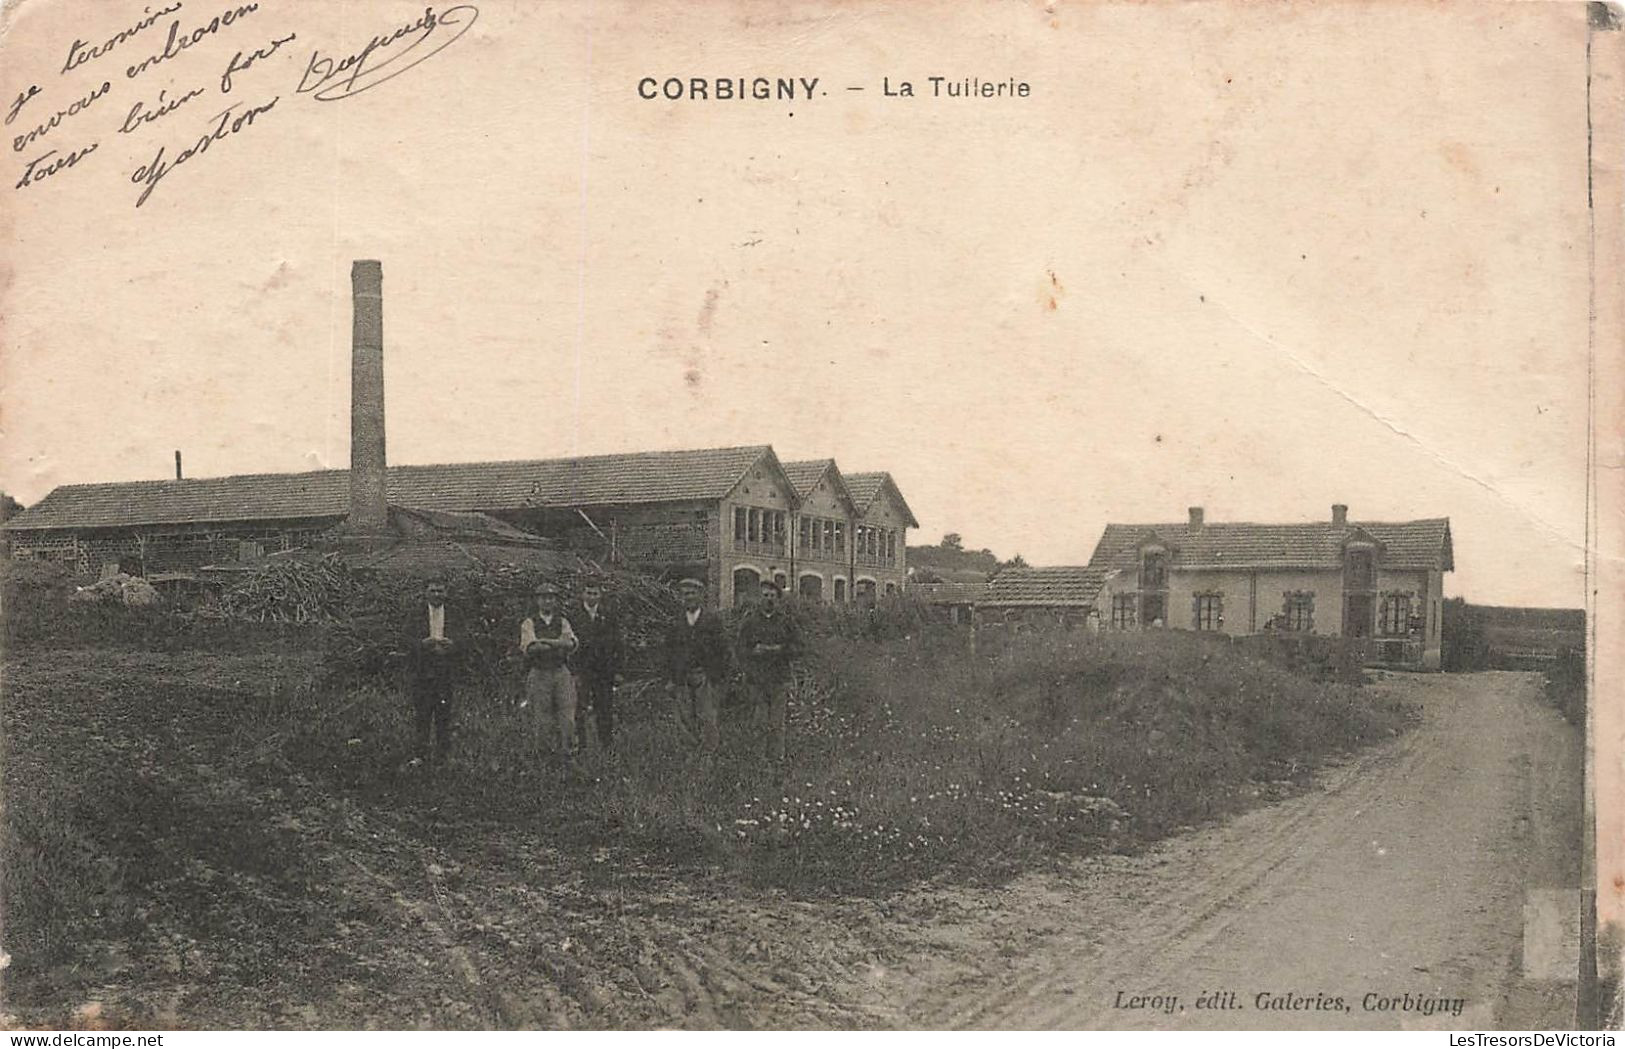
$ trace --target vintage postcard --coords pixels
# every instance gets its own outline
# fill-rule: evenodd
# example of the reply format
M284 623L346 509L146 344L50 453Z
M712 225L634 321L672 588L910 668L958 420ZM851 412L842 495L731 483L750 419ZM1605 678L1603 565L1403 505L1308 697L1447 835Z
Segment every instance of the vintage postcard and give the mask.
M736 0L5 0L0 15L6 169L0 190L0 466L4 641L0 659L0 1022L12 1029L1541 1029L1617 1028L1625 893L1621 685L1623 12L1607 3Z

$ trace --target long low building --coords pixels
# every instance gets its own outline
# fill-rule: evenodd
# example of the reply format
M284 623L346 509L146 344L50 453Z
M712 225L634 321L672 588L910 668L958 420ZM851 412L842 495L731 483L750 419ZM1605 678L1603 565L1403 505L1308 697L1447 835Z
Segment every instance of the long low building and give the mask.
M389 505L419 510L486 513L602 561L626 564L664 576L696 575L706 580L712 604L728 606L766 577L811 598L843 602L902 588L906 575L906 532L918 524L889 473L842 474L831 459L787 469L768 445L554 459L387 467L384 484ZM111 563L138 574L182 570L304 546L345 521L351 512L350 470L60 486L5 524L3 531L12 558L62 561L80 573L95 574Z

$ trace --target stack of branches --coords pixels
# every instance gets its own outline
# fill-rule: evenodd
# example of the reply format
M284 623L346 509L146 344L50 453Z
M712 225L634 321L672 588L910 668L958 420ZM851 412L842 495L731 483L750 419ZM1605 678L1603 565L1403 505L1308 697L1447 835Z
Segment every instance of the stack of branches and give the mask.
M319 623L339 620L348 615L361 587L357 577L340 556L331 553L317 560L294 560L269 564L229 587L220 595L218 606L220 614L227 618L257 622Z

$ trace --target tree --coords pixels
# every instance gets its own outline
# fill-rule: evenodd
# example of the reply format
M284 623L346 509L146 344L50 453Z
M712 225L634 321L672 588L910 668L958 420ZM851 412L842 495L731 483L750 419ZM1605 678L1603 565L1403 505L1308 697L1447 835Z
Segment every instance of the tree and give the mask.
M1023 569L1029 566L1022 556L1018 553L1007 561L999 562L989 575L989 580L1009 569Z
M958 533L946 533L941 540L940 546L945 550L959 551L963 549L962 536Z
M0 491L0 524L15 516L26 508L8 494Z

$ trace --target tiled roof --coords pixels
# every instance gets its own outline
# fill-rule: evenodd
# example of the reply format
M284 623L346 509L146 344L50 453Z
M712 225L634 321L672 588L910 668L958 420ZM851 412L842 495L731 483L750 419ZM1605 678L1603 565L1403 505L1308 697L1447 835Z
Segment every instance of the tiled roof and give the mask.
M1028 606L1055 606L1066 607L1089 606L1093 604L1110 570L1103 566L1054 566L1045 567L1004 569L989 581L987 598L981 603L1001 607Z
M762 457L773 457L769 445L636 453L577 458L390 467L385 485L390 504L428 510L464 511L518 509L533 505L574 506L631 504L724 497ZM240 475L219 478L64 485L4 524L7 530L113 527L149 524L343 517L349 510L348 470L327 470L303 473Z
M987 599L990 585L985 582L942 582L940 583L911 583L908 588L908 593L919 597L928 604L954 605L982 603Z
M1342 565L1342 543L1361 529L1382 545L1381 565L1396 569L1436 568L1453 571L1453 552L1448 518L1398 522L1353 522L1341 527L1328 521L1291 524L1209 523L1194 529L1186 522L1146 525L1108 524L1090 560L1090 565L1122 567L1135 566L1140 541L1155 537L1169 545L1172 565L1185 567L1336 568Z
M909 526L918 528L918 523L891 475L886 472L846 473L844 477L847 488L859 513L866 513L873 502L883 488L889 487L902 509Z
M817 459L819 460L787 461L782 464L785 472L800 498L805 498L824 474L834 463L834 459Z
M826 474L831 474L838 495L857 512L857 507L849 487L833 459L821 459L787 462L782 464L785 473L796 492L798 499L805 500Z

